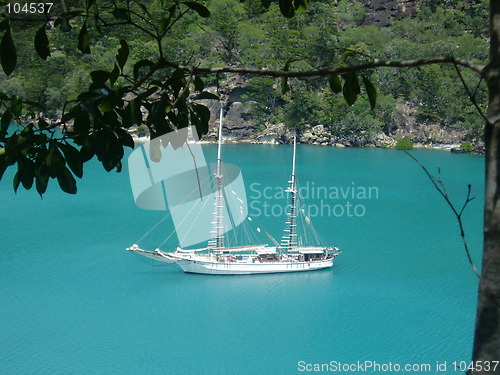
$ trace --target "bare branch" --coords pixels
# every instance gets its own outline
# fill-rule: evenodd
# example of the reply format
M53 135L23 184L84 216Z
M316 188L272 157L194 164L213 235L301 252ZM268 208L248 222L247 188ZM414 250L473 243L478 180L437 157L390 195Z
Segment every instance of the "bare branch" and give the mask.
M469 99L473 104L482 118L488 123L488 119L481 108L477 102L475 95L477 91L477 87L473 94L469 89L461 72L456 63L454 63L454 66L457 73L465 90L467 94Z
M439 192L449 206L453 212L458 222L460 230L460 234L468 260L474 273L475 273L478 278L480 278L479 272L477 270L470 254L469 248L467 242L462 220L462 215L466 207L475 197L470 198L471 190L471 184L468 185L468 191L466 199L462 208L459 213L449 198L448 194L441 179L440 174L440 170L438 167L439 174L438 178L434 177L420 161L404 149L405 154L411 158L419 165L429 178L438 192Z
M299 78L326 76L330 74L341 74L351 72L383 67L393 67L398 68L415 67L436 64L440 64L447 63L465 67L478 73L482 73L486 67L485 65L477 64L468 60L447 56L414 60L397 61L373 59L374 60L360 65L332 67L323 69L306 71L289 71L262 69L257 69L234 67L229 67L207 68L180 65L167 61L164 62L170 67L178 69L194 74L231 73L248 74L262 76L278 77Z

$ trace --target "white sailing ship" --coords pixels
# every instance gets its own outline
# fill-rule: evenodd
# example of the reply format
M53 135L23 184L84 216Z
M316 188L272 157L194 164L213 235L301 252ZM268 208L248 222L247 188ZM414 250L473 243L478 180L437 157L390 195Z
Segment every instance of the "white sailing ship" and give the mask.
M161 262L177 264L184 272L202 274L233 275L279 273L318 270L333 267L334 259L342 252L336 247L312 246L304 245L302 239L298 234L298 192L295 173L296 157L296 141L294 137L293 150L292 172L287 191L290 197L290 207L284 235L280 244L268 235L273 242L273 246L266 245L226 246L224 220L225 204L223 166L221 158L222 134L222 111L218 134L218 148L217 167L213 177L215 186L214 203L211 237L207 247L195 249L183 249L178 246L174 252L163 251L158 248L153 251L141 249L136 243L127 250ZM306 217L305 221L310 224L310 219Z

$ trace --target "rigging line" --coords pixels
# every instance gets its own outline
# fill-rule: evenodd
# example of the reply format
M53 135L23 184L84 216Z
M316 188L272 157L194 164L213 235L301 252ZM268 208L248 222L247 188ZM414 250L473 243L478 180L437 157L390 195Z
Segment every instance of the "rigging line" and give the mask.
M164 221L171 216L173 211L175 211L175 206L174 208L169 210L168 214L167 214L158 222L148 231L141 237L136 241L135 242L135 243L139 243L153 231ZM192 190L189 194L190 195L199 188L197 188L197 187L193 189ZM205 178L203 182L205 182L206 179ZM165 194L166 194L165 190L164 193ZM163 185L163 180L162 183Z
M243 216L241 211L238 211L237 218L241 223L237 226L233 224L233 238L236 238L237 236L241 236L241 240L245 240L250 243L253 241L257 243L259 240L258 236L254 233L253 229L249 224L247 220L250 216L248 212L246 216ZM234 190L230 190L232 194L227 194L229 203L230 199L233 204L234 202L236 206L241 208L240 203L243 204L242 200ZM247 200L245 194L245 201Z
M135 243L139 243L140 242L146 237L155 229L165 220L170 216L171 216L171 211L165 216L156 224L139 239L136 241L135 242Z
M203 204L203 205L196 216L194 220L192 220L192 222L183 238L179 241L181 242L184 241L188 234L190 234L190 232L200 215L207 204L209 200L210 199L206 199ZM186 220L197 205L193 205L193 206L186 216L184 218L179 225L180 225ZM168 237L165 241L164 240L160 246L160 247L164 244L165 244L168 239Z
M302 226L304 229L304 233L307 237L308 233L305 231L306 225L304 224L307 224L310 228L311 235L313 236L315 240L317 245L319 246L324 240L321 235L317 232L313 224L310 213L308 211L307 206L308 205L304 204L304 199L298 193L299 197L299 204L301 208L300 210L302 214L301 217L302 222ZM306 216L310 220L304 220Z
M206 204L208 203L209 199L206 199L202 207L203 208L199 210L198 214L193 222L186 232L185 236L181 239L180 240L181 243L186 237L189 233L192 228L192 227L198 218ZM197 206L195 203L177 226L181 226L189 217L191 213ZM176 233L175 228L174 231L157 247L160 248L174 235L172 234ZM205 178L203 182L204 182L208 179L206 178ZM196 188L192 190L193 193L196 189Z

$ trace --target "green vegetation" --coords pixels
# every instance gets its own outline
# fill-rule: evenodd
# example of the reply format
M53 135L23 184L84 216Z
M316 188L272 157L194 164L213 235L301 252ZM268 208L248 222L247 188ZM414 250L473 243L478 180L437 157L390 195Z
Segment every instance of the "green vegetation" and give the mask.
M408 150L413 149L414 145L413 141L411 138L405 137L400 139L396 142L395 148L401 150Z
M207 134L210 112L204 100L219 98L206 89L207 85L219 86L220 81L236 78L240 88L232 92L253 108L260 124L282 122L301 133L307 126L322 125L338 136L362 136L368 138L383 131L389 133L401 121L410 102L420 122L439 123L449 127L466 127L470 134L481 135L483 119L477 115L477 107L484 107L486 96L477 64L487 61L487 9L485 0L446 2L422 1L417 17L394 21L390 27L361 26L366 16L362 2L318 0L310 4L307 0L280 0L276 3L266 0L208 0L206 4L190 1L165 0L66 1L54 5L54 14L31 19L0 13L0 60L4 74L0 74L0 178L8 167L18 165L13 188L35 186L40 195L45 193L49 179L57 179L62 191L76 193L76 177L83 177L83 164L95 156L107 171L121 170L124 147L134 147L134 142L127 128L145 125L153 138L193 124L200 135ZM432 55L451 56L457 53L466 64L447 58L447 64L418 63L415 69L380 68L368 70L367 63L376 68L375 61L406 61ZM282 73L311 72L315 75L287 76ZM247 73L243 77L234 77L236 68ZM49 116L61 118L51 123L45 121ZM216 67L227 67L218 73Z
M338 1L318 0L311 2L307 11L289 19L282 16L274 3L266 10L258 0L248 0L242 4L236 0L209 0L206 4L212 16L200 19L195 13L185 15L161 42L169 61L202 66L241 66L258 68L279 69L288 64L289 70L305 70L335 65L351 64L366 57L390 60L401 60L438 55L456 55L479 62L487 61L487 0L445 2L424 0L416 17L395 21L388 27L379 29L374 26L360 26L366 15L361 1ZM253 108L258 121L283 122L299 130L306 125L323 124L340 135L353 132L391 129L401 110L395 103L405 101L418 104L417 115L420 122L435 122L451 127L466 127L473 135L480 135L483 122L457 79L457 73L453 65L433 65L410 70L388 68L364 73L379 90L376 109L372 111L370 101L363 93L352 107L328 88L326 79L289 79L285 94L280 81L272 78L255 77L248 80L244 100L254 101ZM76 47L82 20L70 20L73 29L66 33L56 32L51 24L47 24L47 34L50 45L50 55L45 62L36 56L32 48L33 38L39 28L26 23L12 24L19 64L11 76L0 75L0 85L7 94L40 101L46 105L46 115L58 116L66 100L73 99L88 87L90 71L112 67L121 38L126 38L130 51L129 61L137 61L158 56L157 44L146 34L117 27L111 32L89 31L91 54L82 56ZM154 18L163 12L163 2L148 0L142 2ZM473 90L478 83L472 73L464 71L463 76ZM485 88L480 85L476 98L481 106L486 102ZM361 81L361 91L367 90Z
M462 142L460 146L461 150L465 152L471 152L477 148L478 147L469 142Z

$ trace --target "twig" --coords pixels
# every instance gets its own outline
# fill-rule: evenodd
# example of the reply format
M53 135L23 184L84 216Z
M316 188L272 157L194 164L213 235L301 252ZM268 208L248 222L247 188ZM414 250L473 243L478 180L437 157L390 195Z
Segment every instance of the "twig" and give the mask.
M459 70L458 66L456 62L454 62L454 66L456 71L465 90L470 100L477 110L480 116L487 122L488 122L488 118L487 117L482 110L477 102L475 95L477 91L477 87L474 93L471 93L460 70Z
M470 198L471 190L471 184L468 185L468 191L467 196L463 205L459 213L450 199L443 183L440 176L440 170L438 167L438 178L434 177L420 161L404 149L405 154L414 160L422 169L426 174L433 184L436 189L441 195L445 200L453 212L458 222L460 230L460 235L462 239L465 251L469 262L473 271L479 279L480 275L476 268L471 256L467 242L462 220L462 215L466 207L475 197Z

